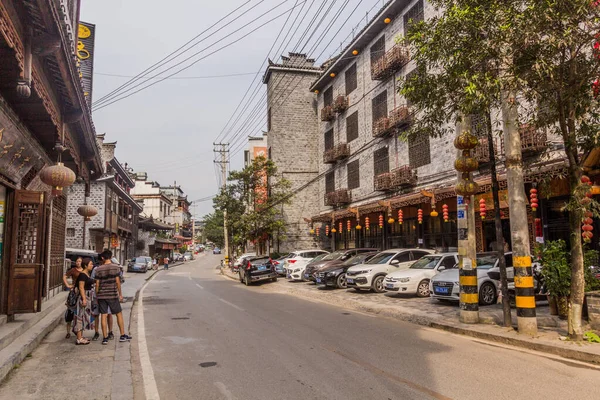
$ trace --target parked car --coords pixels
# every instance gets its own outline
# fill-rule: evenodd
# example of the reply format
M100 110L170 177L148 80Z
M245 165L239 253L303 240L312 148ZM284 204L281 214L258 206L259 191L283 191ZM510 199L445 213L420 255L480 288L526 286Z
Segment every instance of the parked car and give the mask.
M348 260L354 256L360 253L371 252L376 251L379 249L367 248L361 248L357 249L351 249L341 250L335 251L327 255L321 259L317 261L313 260L308 264L304 272L304 280L308 280L316 282L315 273L320 271L323 268L332 264L336 264L339 265Z
M233 261L233 264L232 264L234 268L235 269L239 268L242 263L243 259L249 257L255 257L258 255L254 252L249 252L251 253L245 253L241 255Z
M411 294L415 294L419 297L430 297L429 283L432 277L442 271L451 269L455 267L458 261L458 253L442 253L424 256L412 264L408 269L393 272L387 275L385 279L385 291Z
M338 263L331 263L321 269L315 273L316 283L318 286L322 286L338 288L347 288L346 279L346 273L349 268L355 265L362 264L378 254L378 252L369 252L367 253L361 253L352 257L345 261Z
M192 260L193 257L191 252L187 252L185 253L184 253L182 257L183 257L183 261L188 261Z
M129 262L127 266L127 272L141 272L146 273L148 269L152 268L151 267L151 262L150 260L150 265L147 257L136 257Z
M254 282L266 280L272 280L273 282L277 281L278 276L273 264L268 256L264 256L260 257L252 257L245 259L239 269L239 280L247 286Z
M221 249L217 247L216 246L213 250L213 254L221 254Z
M286 277L291 280L295 281L300 280L304 281L304 272L306 267L309 263L313 261L317 261L325 257L329 252L321 250L311 250L309 251L304 251L296 252L292 253L292 257L285 260L284 267L286 271Z
M379 293L384 292L384 279L387 274L399 270L407 269L415 261L426 255L434 253L434 250L424 249L389 249L378 254L366 262L349 268L346 274L347 286L353 288L358 291L365 290L370 290Z
M91 258L96 267L99 263L98 253L94 251L90 250L81 249L67 248L65 251L65 257L71 261L71 267L75 266L76 261L78 257L85 258Z
M279 276L284 276L286 275L284 265L284 263L286 259L291 257L292 255L293 254L288 254L275 260L273 260L273 263L277 272Z
M486 252L477 254L477 280L479 299L480 305L490 305L496 303L499 283L499 281L490 277L487 272L494 272L499 270L498 263L498 256L496 252ZM460 301L460 293L459 268L443 271L431 279L430 286L431 297L441 300ZM514 279L514 270L512 267L512 253L505 253L505 260L507 268L507 275L509 280Z

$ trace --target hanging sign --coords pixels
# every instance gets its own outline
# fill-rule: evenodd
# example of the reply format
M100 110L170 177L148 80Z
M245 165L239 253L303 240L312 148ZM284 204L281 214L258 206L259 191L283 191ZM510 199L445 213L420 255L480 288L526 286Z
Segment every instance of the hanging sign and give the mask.
M95 26L96 25L84 22L80 22L78 28L78 37L76 55L77 53L77 59L85 97L89 105L91 106L93 80L93 67L94 53L95 31Z

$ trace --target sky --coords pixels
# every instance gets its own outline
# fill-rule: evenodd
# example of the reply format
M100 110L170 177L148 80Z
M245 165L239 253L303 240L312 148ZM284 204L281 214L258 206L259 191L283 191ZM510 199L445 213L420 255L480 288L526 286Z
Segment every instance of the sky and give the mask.
M258 88L254 96L247 96L252 102L233 129L227 124L233 114L233 122L240 113L233 113L260 70L256 82L260 82L264 69L263 63L268 55L274 62L289 51L303 49L320 64L339 51L343 39L351 40L353 28L356 32L365 25L368 10L369 19L384 4L383 0L173 0L167 2L142 0L82 0L81 20L96 25L92 103L98 108L92 113L97 134L105 133L107 142L117 141L116 156L121 163L126 163L138 172L147 172L150 179L164 186L177 182L192 201L217 194L219 184L215 171L213 144L216 140L230 142L235 151L231 153L230 168L239 170L243 163L242 139L250 135L259 135L266 126L266 113L257 112L257 117L244 124L245 118L261 101L265 88L261 83L255 83L250 92ZM138 74L162 59L240 6L238 11L206 32L187 47L186 52L150 74L158 78L135 82L130 86L141 85L120 96L132 95L100 108L102 98ZM197 218L212 211L212 201L195 202L191 210ZM302 35L318 10L318 18L302 40ZM159 83L160 78L189 66L186 70ZM207 54L231 42L236 43L211 55ZM159 82L135 94L130 93L146 86L151 82ZM199 50L203 52L183 62ZM326 10L330 11L318 25ZM277 8L260 18L273 7Z

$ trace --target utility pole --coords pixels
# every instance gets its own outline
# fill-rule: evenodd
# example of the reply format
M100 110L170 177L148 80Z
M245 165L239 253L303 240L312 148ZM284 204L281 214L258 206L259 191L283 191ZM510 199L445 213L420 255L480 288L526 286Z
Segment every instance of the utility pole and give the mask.
M213 143L215 153L219 153L221 157L220 160L215 160L215 163L219 165L221 169L222 177L222 187L226 189L227 175L227 166L228 162L227 155L229 152L229 143ZM229 260L229 251L228 228L227 209L223 209L224 221L224 255L225 265L228 266Z
M536 310L530 249L529 232L527 221L527 200L524 187L521 141L518 125L518 114L516 100L516 94L511 89L504 89L501 94L502 98L503 133L504 137L505 155L510 216L510 224L516 298L518 332L533 336L537 335L537 327Z

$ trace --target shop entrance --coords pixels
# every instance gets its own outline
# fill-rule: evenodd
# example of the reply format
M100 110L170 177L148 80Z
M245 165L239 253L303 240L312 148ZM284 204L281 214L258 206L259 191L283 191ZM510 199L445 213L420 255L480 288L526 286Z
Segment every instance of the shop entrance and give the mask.
M492 251L496 249L494 247L496 240L495 222L493 218L493 210L492 212L492 217L483 221L483 237L484 251ZM510 219L501 219L502 229L504 240L508 245L508 249L512 249L511 237L510 232Z

